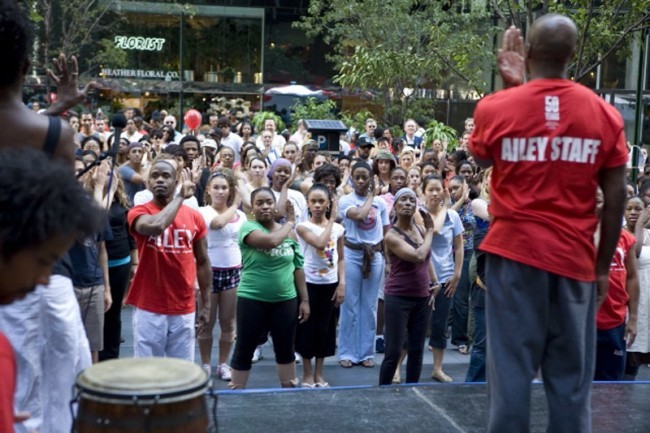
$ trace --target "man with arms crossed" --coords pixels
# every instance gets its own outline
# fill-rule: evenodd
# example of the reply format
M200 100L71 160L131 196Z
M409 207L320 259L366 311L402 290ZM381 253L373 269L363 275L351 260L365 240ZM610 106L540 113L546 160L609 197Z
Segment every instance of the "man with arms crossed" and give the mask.
M499 53L499 70L509 88L484 98L474 112L475 127L470 143L471 151L481 166L493 165L490 212L494 220L481 248L488 253L486 277L487 295L487 377L489 401L488 432L529 432L531 380L541 366L549 410L549 432L591 432L590 396L595 356L595 310L607 292L610 263L619 237L625 196L625 166L627 158L622 118L619 113L590 90L567 79L567 67L575 50L577 35L576 25L568 18L560 15L546 15L533 22L525 49L518 29L510 28L505 34L503 47ZM593 235L598 223L595 213L595 197L598 184L604 192L601 240L596 252ZM529 72L530 81L524 85L524 66Z
M133 318L134 357L167 356L193 361L195 352L195 307L194 284L197 278L203 303L199 313L198 326L204 326L208 322L210 307L210 292L212 281L211 267L207 253L206 226L200 213L182 204L183 200L193 196L196 187L189 181L183 182L180 194L175 197L178 164L168 156L161 156L154 160L149 176L149 185L154 197L152 201L135 207L128 212L128 221L131 232L136 242L139 255L139 264L126 302L136 307Z

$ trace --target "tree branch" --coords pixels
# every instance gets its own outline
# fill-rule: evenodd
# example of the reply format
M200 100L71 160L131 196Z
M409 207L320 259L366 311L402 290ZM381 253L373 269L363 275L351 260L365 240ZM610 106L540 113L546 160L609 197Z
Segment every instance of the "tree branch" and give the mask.
M608 50L593 63L582 71L576 71L575 81L578 82L585 76L600 64L632 33L638 31L648 28L650 28L650 16L643 16L643 17L623 31L618 40L608 48Z
M470 79L468 78L457 68L445 57L441 54L435 49L430 50L448 67L460 78L464 81L468 83L478 94L482 94L484 92L472 83Z
M507 29L508 25L508 21L509 21L506 15L505 14L497 4L496 0L491 0L492 7L494 11L498 16L505 24Z
M593 13L595 0L590 0L588 13L580 44L580 48L577 57L577 62L575 68L576 72L580 70L580 67L582 63L582 58L584 51L585 46Z

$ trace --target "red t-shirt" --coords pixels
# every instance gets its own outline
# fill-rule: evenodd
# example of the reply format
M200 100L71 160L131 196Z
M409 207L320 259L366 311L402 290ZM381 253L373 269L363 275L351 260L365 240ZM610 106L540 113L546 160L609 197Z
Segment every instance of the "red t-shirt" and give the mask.
M14 432L14 396L16 381L16 367L15 360L12 348L6 337L0 332L0 432Z
M126 302L139 308L153 313L177 315L195 312L194 285L196 278L196 265L192 243L206 236L208 230L200 213L182 204L173 222L158 236L147 236L137 233L134 229L137 218L143 215L153 215L162 211L152 201L132 208L128 214L128 221L131 232L136 242L139 256L139 264Z
M559 275L581 281L594 281L596 252L592 238L598 222L595 213L595 196L600 170L626 165L628 158L621 115L615 109L586 87L565 79L536 79L524 85L498 92L483 99L478 103L474 115L475 128L470 140L470 150L477 159L492 160L493 164L490 192L490 213L494 218L489 231L481 246L482 250Z
M626 259L630 253L635 254L631 250L635 243L635 237L630 233L625 230L622 230L610 268L609 281L609 287L607 296L597 313L597 328L600 330L607 330L612 329L625 323L629 296L626 288L627 276L627 270L625 266Z

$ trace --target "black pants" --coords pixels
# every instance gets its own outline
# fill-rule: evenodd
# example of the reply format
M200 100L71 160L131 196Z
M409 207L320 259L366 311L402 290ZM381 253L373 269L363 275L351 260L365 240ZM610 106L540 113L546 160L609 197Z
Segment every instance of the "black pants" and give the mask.
M309 296L310 312L309 320L299 325L297 329L296 344L296 351L305 358L323 358L335 355L336 345L336 326L334 310L334 302L332 298L339 283L325 284L314 284L307 282L307 288Z
M406 371L406 383L418 383L421 374L423 355L423 348L431 309L428 304L428 298L398 296L386 295L384 301L385 339L386 349L380 372L379 385L391 384L403 348L406 342L408 349L408 355Z
M264 330L270 330L273 340L276 363L281 364L287 364L295 361L294 342L298 318L298 302L297 297L286 301L274 303L259 301L238 297L236 317L237 325L237 339L231 363L231 367L237 370L250 370L252 357Z
M119 358L122 325L121 320L122 302L129 283L129 278L131 263L109 268L109 277L112 300L112 304L109 310L105 313L104 320L104 349L100 351L98 356L100 361Z

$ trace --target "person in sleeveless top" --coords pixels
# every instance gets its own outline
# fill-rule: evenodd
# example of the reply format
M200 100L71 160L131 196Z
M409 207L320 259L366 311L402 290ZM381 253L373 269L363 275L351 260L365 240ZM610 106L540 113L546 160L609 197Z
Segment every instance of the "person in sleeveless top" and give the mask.
M379 376L379 385L390 385L397 369L404 344L408 346L408 359L406 371L406 383L418 383L422 369L423 349L431 309L434 305L435 293L440 288L431 260L431 245L434 233L434 222L429 213L422 209L419 210L424 222L424 226L416 225L413 217L417 209L417 195L411 188L403 188L396 193L393 207L397 219L384 238L386 255L389 272L384 284L384 316L386 349Z

